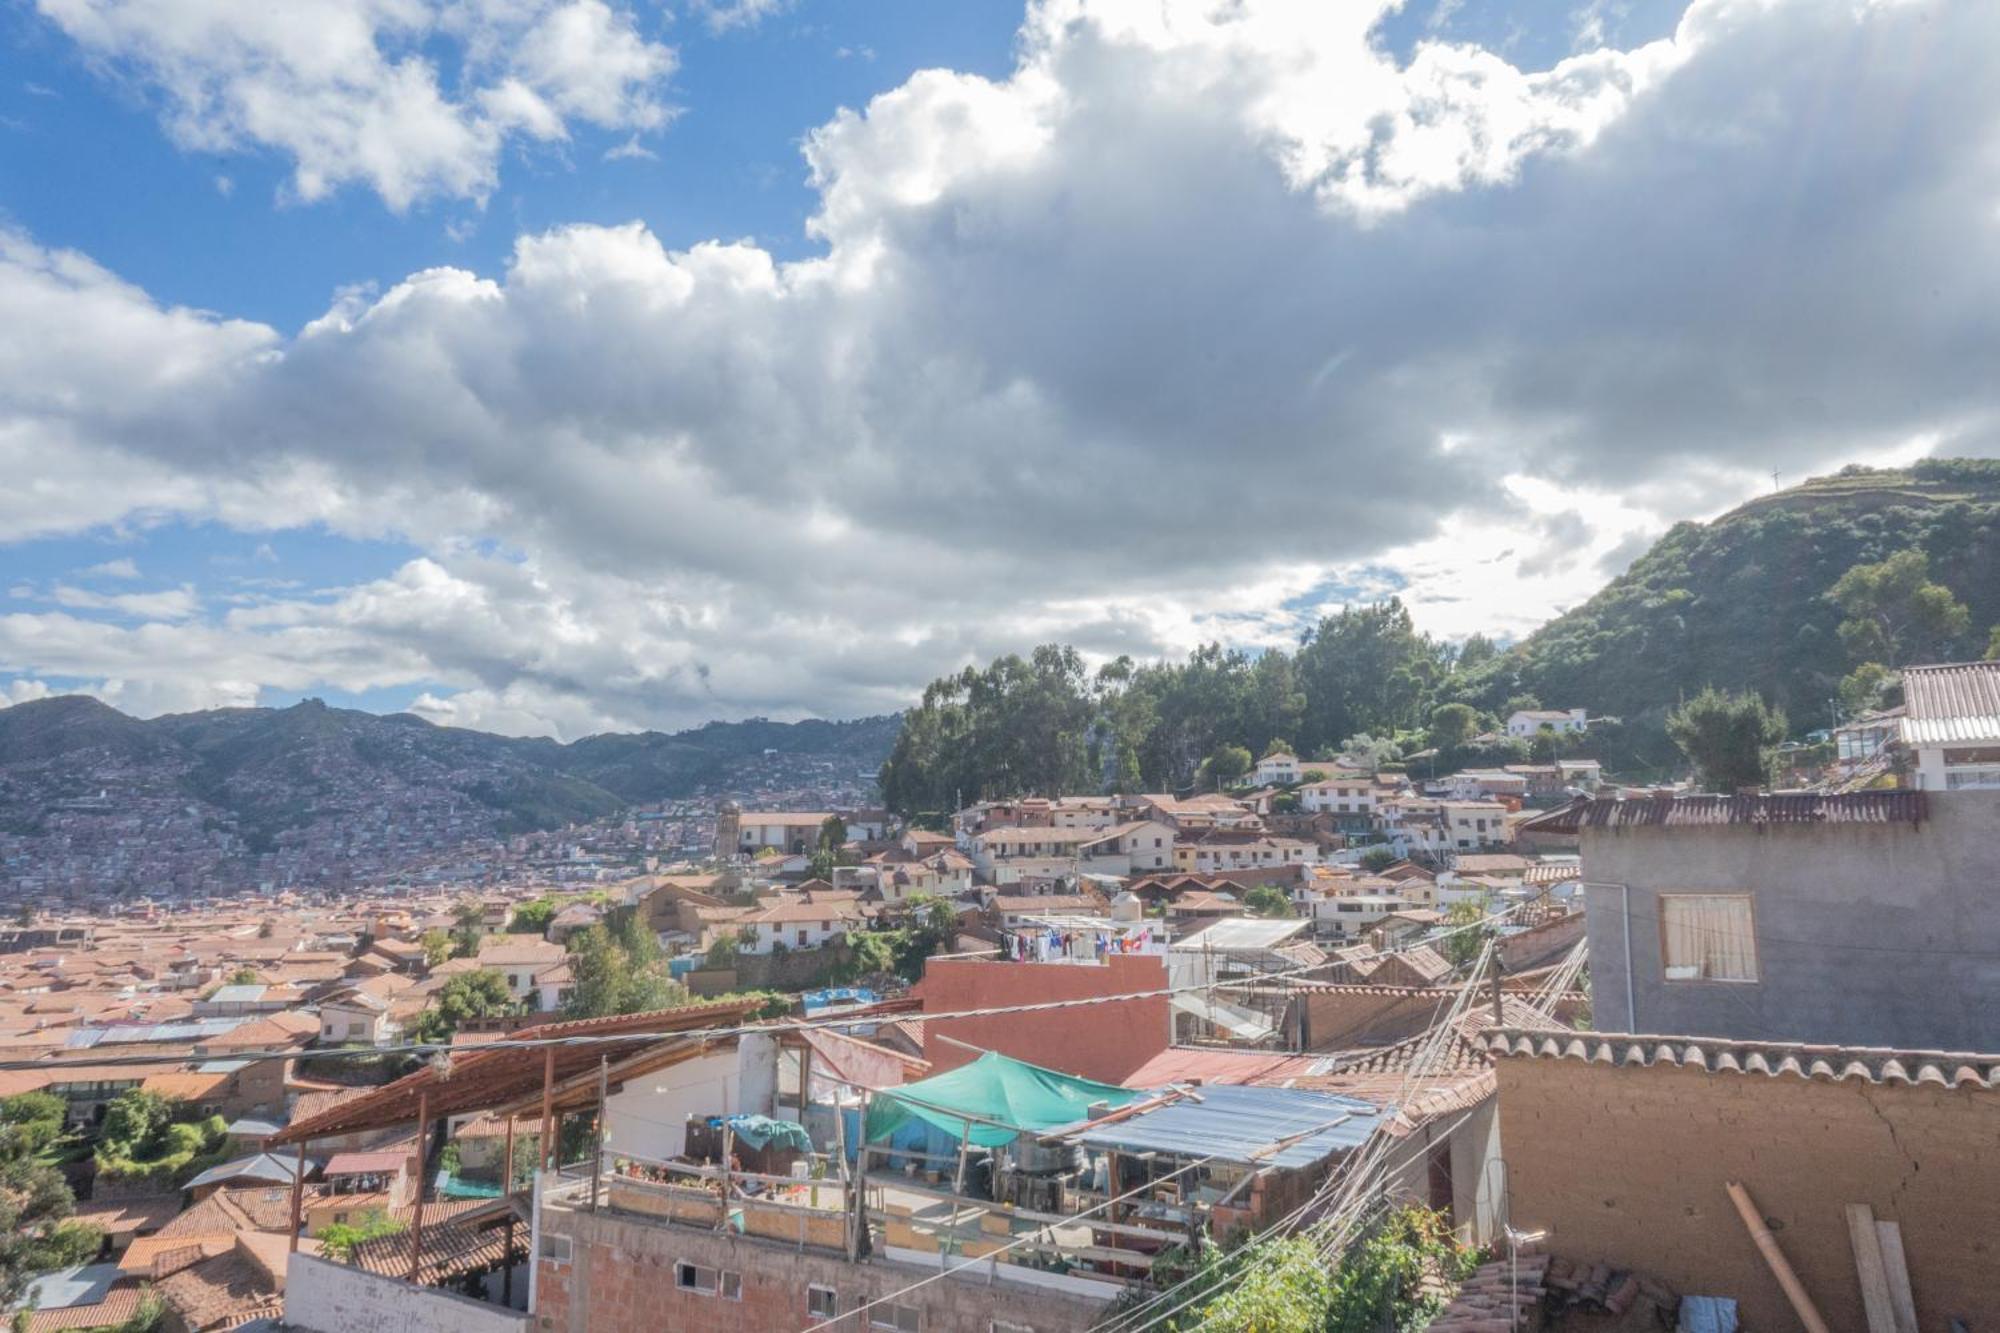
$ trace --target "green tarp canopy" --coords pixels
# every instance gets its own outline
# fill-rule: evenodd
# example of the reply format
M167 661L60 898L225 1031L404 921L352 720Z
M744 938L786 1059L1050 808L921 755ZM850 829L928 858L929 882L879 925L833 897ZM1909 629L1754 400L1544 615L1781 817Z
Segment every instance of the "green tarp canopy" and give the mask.
M753 1149L760 1150L775 1141L782 1147L810 1153L812 1145L806 1130L799 1124L755 1114L737 1114L726 1118L735 1138Z
M968 1065L928 1079L877 1092L867 1114L865 1137L871 1143L883 1140L916 1118L957 1139L968 1139L976 1147L996 1147L1012 1141L1020 1131L1042 1132L1086 1119L1093 1104L1121 1106L1144 1096L1144 1092L1077 1078L989 1052ZM1001 1124L981 1123L968 1115Z

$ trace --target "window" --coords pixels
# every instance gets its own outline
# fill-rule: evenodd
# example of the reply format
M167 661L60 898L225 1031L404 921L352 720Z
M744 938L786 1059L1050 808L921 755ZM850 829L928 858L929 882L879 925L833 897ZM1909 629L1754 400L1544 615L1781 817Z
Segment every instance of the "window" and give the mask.
M1033 1327L1021 1323L996 1319L991 1321L989 1333L1034 1333Z
M838 1316L838 1301L836 1289L814 1285L808 1287L807 1300L807 1317L818 1319L830 1319Z
M808 943L808 930L801 928L796 931L796 941L798 945L803 946Z
M543 1234L540 1239L538 1258L557 1263L570 1263L572 1258L572 1240L566 1236Z
M1660 897L1661 945L1665 980L1672 981L1710 981L1755 982L1759 980L1752 900L1748 894L1673 894Z
M739 1273L684 1261L676 1264L676 1284L679 1289L704 1295L719 1294L726 1299L737 1300L741 1299L741 1282Z
M921 1327L920 1312L916 1307L898 1304L877 1305L870 1311L870 1327L877 1329L894 1330L898 1333L920 1333Z

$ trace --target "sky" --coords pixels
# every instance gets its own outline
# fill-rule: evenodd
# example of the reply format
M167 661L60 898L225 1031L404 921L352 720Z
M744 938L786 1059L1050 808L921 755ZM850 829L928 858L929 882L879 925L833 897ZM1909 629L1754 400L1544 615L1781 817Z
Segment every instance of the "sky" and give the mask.
M138 715L314 698L509 733L574 736L745 717L861 716L902 708L936 674L1057 639L1097 659L1283 645L1340 604L1398 594L1433 634L1518 636L1589 595L1670 526L1842 465L2000 452L2000 7L1978 0L1350 0L1014 0L22 0L0 12L0 704L82 690Z

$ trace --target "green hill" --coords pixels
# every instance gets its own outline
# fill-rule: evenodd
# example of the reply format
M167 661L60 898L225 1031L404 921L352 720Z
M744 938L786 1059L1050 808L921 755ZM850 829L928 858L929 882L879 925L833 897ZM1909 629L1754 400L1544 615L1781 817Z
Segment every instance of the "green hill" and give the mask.
M1535 694L1547 707L1579 707L1624 719L1635 759L1649 757L1662 745L1660 721L1679 698L1710 684L1729 689L1754 689L1785 709L1795 731L1827 726L1840 678L1855 666L1837 632L1843 615L1826 594L1845 571L1913 547L1929 555L1932 579L1947 585L1972 613L1964 641L1942 646L1953 657L1977 657L2000 616L2000 460L1928 460L1901 471L1854 468L1752 501L1706 524L1682 522L1602 591L1466 676L1460 688L1472 700L1491 709L1518 693Z

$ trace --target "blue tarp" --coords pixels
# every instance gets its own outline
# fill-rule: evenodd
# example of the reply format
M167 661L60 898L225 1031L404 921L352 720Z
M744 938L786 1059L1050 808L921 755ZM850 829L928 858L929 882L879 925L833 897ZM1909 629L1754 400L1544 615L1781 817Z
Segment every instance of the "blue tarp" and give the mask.
M1213 1084L1198 1089L1199 1102L1188 1097L1078 1135L1074 1141L1093 1148L1131 1152L1154 1151L1189 1157L1216 1156L1225 1161L1290 1169L1313 1165L1333 1153L1351 1150L1366 1140L1387 1111L1358 1099L1298 1089Z
M871 1006L879 1002L878 997L871 989L843 987L804 992L801 998L804 1011L809 1014L819 1010L839 1006Z

